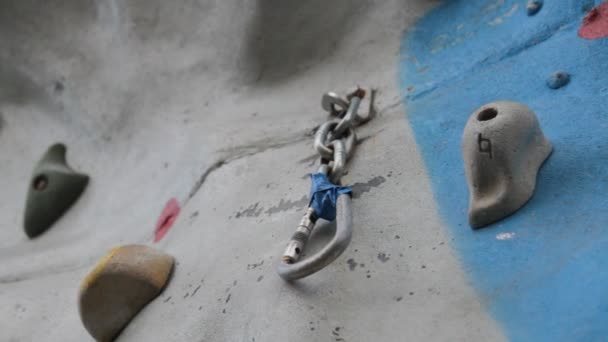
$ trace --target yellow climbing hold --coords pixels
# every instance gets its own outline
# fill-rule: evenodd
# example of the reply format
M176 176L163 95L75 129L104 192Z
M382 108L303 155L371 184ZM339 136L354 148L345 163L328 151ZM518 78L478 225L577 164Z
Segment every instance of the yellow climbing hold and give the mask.
M117 247L112 249L99 261L91 272L86 276L81 285L80 292L90 287L93 282L98 279L104 268L109 261L112 257L121 247Z
M112 249L104 256L84 279L80 287L79 306L81 319L88 332L98 341L104 342L113 340L135 315L159 294L165 287L170 277L174 264L174 258L167 254L154 248L142 245L127 245Z

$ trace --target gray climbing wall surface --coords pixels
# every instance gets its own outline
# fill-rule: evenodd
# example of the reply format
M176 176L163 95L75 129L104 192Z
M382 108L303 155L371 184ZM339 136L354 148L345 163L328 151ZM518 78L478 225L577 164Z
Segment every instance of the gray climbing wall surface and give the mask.
M118 341L500 341L503 335L466 280L438 216L425 170L402 108L397 77L401 34L436 3L425 0L360 1L159 1L56 1L6 0L0 6L0 37L4 47L0 52L0 189L0 341L91 341L78 316L78 288L83 277L110 248L124 244L146 244L165 251L177 259L173 277L166 290L131 322ZM326 119L319 103L323 92L345 89L356 83L378 87L378 117L358 132L361 142L342 182L354 186L354 233L351 245L337 261L315 275L290 285L276 276L275 266L306 205L309 181L306 175L315 170L310 132ZM69 146L70 166L91 176L90 184L75 205L44 234L30 241L22 231L23 206L33 166L48 146L58 140ZM154 244L156 225L167 203L176 215L161 220L168 231ZM320 242L332 231L328 226L315 237Z

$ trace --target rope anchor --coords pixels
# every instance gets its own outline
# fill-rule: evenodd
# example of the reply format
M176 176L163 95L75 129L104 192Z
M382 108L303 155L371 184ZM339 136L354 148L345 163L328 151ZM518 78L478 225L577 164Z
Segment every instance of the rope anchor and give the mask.
M311 175L311 188L309 205L296 230L289 242L278 266L278 274L284 279L289 281L299 279L315 273L331 263L341 255L350 242L352 235L352 221L351 188L339 184L344 173L346 164L354 152L357 141L354 128L363 124L372 119L374 114L373 105L375 90L370 91L370 109L367 116L359 115L358 110L361 102L366 94L365 90L358 87L344 98L332 92L324 94L322 101L322 108L329 112L329 119L319 127L315 135L313 145L320 157L320 166L316 173ZM310 236L318 219L330 221L336 220L337 231L331 241L318 252L304 260L300 260Z

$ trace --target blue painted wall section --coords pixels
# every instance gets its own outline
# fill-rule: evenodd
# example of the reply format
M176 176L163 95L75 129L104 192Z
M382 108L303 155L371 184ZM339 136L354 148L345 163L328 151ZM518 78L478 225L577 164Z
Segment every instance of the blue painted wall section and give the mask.
M431 179L436 202L472 284L477 290L484 304L502 326L507 337L515 341L605 341L608 334L608 39L584 40L576 35L586 11L602 1L568 0L546 1L541 11L533 17L527 16L526 1L502 0L455 0L445 2L426 16L412 29L404 34L401 56L400 77L408 119L413 129ZM554 151L539 173L536 193L528 204L509 218L479 231L470 230L467 220L468 194L460 148L463 129L470 114L481 105L498 100L513 100L525 103L535 111L545 133L554 145ZM573 76L568 86L555 90L547 87L546 80L554 71L568 71Z

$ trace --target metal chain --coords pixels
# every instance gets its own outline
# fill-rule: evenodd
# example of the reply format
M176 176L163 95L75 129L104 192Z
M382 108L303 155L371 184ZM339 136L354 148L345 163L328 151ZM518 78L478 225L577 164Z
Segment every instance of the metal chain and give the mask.
M353 156L357 141L354 128L363 124L372 119L374 114L373 105L375 90L370 91L370 109L367 116L361 116L358 111L362 100L366 94L365 90L358 87L344 98L331 91L323 95L321 103L323 109L329 112L329 119L319 127L315 134L313 145L320 157L320 164L318 172L325 174L333 184L340 184L341 178L344 174L347 161ZM288 244L282 258L284 264L293 264L298 261L304 250L305 246L318 218L316 216L313 208L308 207L295 233Z

